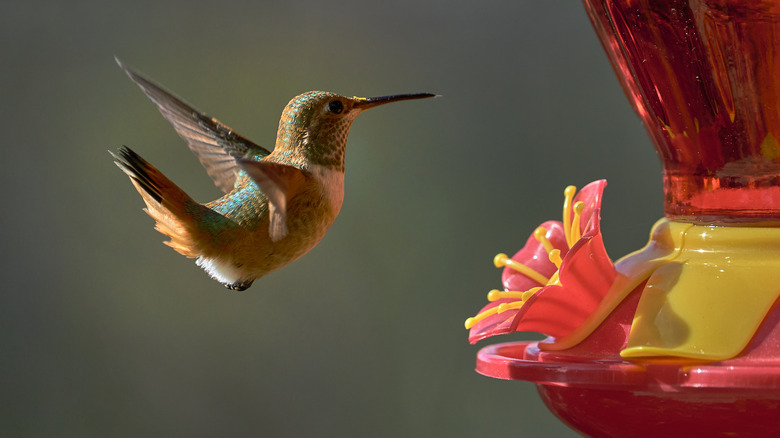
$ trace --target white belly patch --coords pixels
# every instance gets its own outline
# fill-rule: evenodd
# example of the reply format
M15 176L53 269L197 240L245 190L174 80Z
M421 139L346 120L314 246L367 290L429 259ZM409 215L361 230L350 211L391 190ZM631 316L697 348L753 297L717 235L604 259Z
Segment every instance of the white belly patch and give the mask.
M224 284L232 284L244 279L241 278L241 274L230 262L222 262L216 259L201 257L196 258L196 264L203 269L214 279Z

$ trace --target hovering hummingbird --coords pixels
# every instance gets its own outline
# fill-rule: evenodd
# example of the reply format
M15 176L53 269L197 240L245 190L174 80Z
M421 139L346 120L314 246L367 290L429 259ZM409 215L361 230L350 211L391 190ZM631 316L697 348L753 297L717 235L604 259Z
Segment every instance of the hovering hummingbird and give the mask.
M282 111L274 151L269 151L238 134L218 120L196 110L159 86L128 68L117 59L117 63L154 103L196 155L216 185L226 194L217 200L203 204L195 201L154 167L129 148L123 147L113 156L118 167L126 173L146 204L146 211L156 222L156 229L171 239L164 243L183 255L191 258L212 277L231 290L245 290L257 279L294 261L312 249L322 238L340 211L344 194L344 157L348 132L356 116L369 108L396 101L434 97L430 93L404 94L369 98L347 97L328 92L311 91L293 98Z

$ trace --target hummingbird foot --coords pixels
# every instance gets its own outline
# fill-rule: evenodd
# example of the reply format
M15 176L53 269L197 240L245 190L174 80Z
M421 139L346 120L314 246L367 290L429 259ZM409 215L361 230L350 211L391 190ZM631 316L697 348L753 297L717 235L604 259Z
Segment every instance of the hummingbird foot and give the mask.
M243 291L250 287L252 284L254 280L249 280L247 281L239 281L234 283L228 284L224 284L227 289L237 291Z

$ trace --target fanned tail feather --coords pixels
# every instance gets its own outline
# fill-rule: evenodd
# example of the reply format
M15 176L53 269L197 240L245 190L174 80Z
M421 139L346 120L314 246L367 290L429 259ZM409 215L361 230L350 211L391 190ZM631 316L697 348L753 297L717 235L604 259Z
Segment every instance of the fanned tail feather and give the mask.
M192 212L206 208L196 202L158 170L132 150L126 147L121 147L117 154L110 152L115 159L116 165L129 176L133 184L141 195L147 207L144 211L156 221L155 229L171 239L164 243L183 255L192 258L202 255L202 251L198 244L197 236L199 232L195 226Z

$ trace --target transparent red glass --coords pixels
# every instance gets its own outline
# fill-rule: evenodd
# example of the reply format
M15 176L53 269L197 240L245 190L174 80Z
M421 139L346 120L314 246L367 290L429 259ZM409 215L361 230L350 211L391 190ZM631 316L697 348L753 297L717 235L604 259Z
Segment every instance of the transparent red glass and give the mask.
M780 221L780 30L780 1L740 0L584 0L586 9L630 102L647 128L663 166L666 216L670 218L712 223Z
M780 0L584 0L587 12L630 101L648 131L663 165L666 216L676 221L698 222L708 226L742 232L759 229L753 225L780 227ZM477 372L493 377L534 382L547 406L566 423L585 436L608 437L774 436L780 428L780 298L776 301L745 348L738 355L714 362L674 355L621 357L643 304L673 309L672 300L733 293L729 290L708 290L692 282L671 293L669 288L696 264L695 260L675 260L681 275L649 285L650 301L645 301L645 282L629 292L593 332L573 346L558 350L543 342L514 342L484 347L477 356ZM776 241L763 242L775 233L766 232L761 241L740 240L725 244L707 262L715 278L727 271L713 269L740 259L738 245L742 241L765 258L757 264L738 262L732 268L744 275L744 286L732 291L744 300L756 300L759 281L752 274L757 266L769 270L762 287L775 288L768 257L773 257ZM667 333L677 330L675 340L684 340L690 327L681 316L670 311L649 325ZM708 330L733 327L741 321L704 319ZM639 273L631 268L631 255L616 264L618 276ZM662 313L648 312L638 318L655 318ZM713 309L701 306L702 315Z

